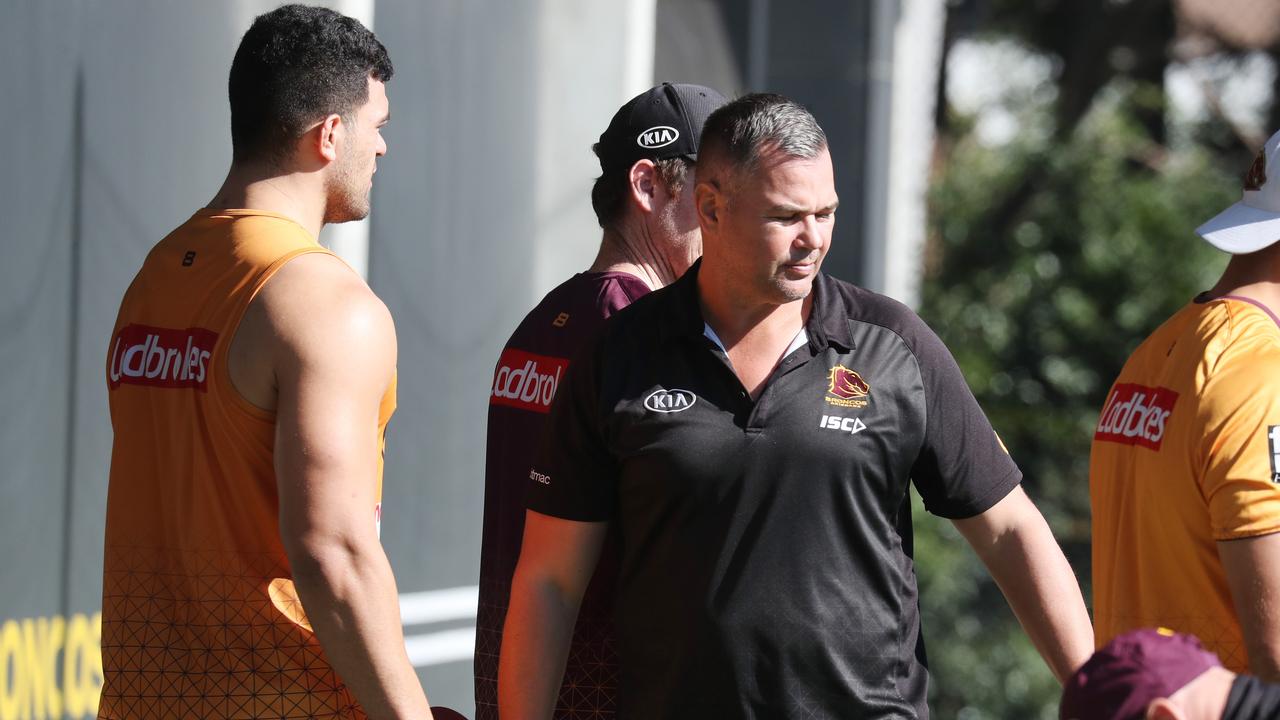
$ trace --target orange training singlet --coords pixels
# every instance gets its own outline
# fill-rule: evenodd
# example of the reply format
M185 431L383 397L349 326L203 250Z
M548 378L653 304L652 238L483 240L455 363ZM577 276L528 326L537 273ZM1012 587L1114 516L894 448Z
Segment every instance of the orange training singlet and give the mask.
M108 349L107 379L114 436L106 524L102 627L103 685L99 718L364 718L365 714L330 666L302 611L279 534L277 485L273 465L274 414L253 406L232 387L227 368L228 349L247 306L264 284L288 261L304 253L327 252L300 225L283 216L256 210L201 210L153 248L124 297ZM376 432L380 446L396 401L394 380L383 397ZM381 505L369 508L369 522L377 522ZM379 458L377 498L381 498L382 466Z
M1248 662L1235 606L1218 553L1219 542L1280 532L1280 328L1269 310L1248 299L1229 297L1189 304L1160 327L1135 350L1110 391L1095 432L1090 463L1095 628L1098 647L1129 629L1160 626L1196 635L1231 671L1247 672Z

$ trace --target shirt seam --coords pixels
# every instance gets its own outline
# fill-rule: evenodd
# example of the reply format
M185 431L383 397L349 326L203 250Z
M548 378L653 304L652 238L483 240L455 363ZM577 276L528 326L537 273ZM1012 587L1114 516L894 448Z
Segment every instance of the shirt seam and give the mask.
M628 306L652 291L649 291L646 285L646 291L639 294L633 294L627 283L619 276L607 278L607 282L617 287L628 300ZM634 276L629 276L642 284L644 282Z
M1256 529L1241 531L1234 531L1223 533L1213 532L1214 541L1226 541L1259 537L1280 532L1280 522L1274 522L1265 529Z
M1271 319L1278 329L1280 329L1280 318L1268 307L1264 304L1254 299L1243 296L1228 294L1218 299L1227 300L1234 300L1248 304L1261 311ZM1229 313L1234 323L1234 313Z

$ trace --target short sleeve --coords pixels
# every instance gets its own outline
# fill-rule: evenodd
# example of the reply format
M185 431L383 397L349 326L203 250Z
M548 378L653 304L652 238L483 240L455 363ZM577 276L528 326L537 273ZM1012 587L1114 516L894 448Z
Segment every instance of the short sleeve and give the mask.
M599 391L598 354L604 351L598 334L572 361L556 393L529 476L526 499L528 509L551 516L578 521L605 521L612 517L616 504L616 462L608 451L604 438Z
M1022 475L975 399L951 353L923 322L917 319L916 325L906 337L919 365L924 390L925 432L922 447L912 470L912 479L928 510L935 515L952 519L963 519L981 514L1001 500L1020 483Z
M1223 358L1205 385L1198 407L1199 436L1202 440L1203 471L1201 475L1202 491L1208 504L1214 539L1221 540L1249 537L1280 531L1280 394L1280 353L1274 351L1263 353L1236 352L1233 357Z

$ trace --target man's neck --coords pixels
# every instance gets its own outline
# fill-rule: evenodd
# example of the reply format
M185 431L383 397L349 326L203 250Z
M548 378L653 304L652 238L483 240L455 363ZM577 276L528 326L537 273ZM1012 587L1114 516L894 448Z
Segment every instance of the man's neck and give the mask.
M812 292L802 299L779 304L755 301L734 290L733 285L717 274L714 267L709 269L704 264L697 278L700 305L704 319L729 348L744 340L751 343L761 342L768 344L783 341L788 344L804 325L811 311L813 299Z
M705 263L697 277L700 305L703 317L723 345L734 372L752 399L758 398L768 380L803 327L812 306L812 293L802 299L779 304L751 301L734 290L734 284L717 275L714 266L709 273Z
M1280 243L1253 254L1232 256L1220 279L1208 294L1212 298L1227 296L1245 297L1263 304L1280 315Z
M590 272L624 272L639 278L652 289L658 289L673 283L688 267L693 259L682 260L679 267L672 260L652 235L643 228L625 227L621 229L605 229L597 257L589 268Z
M320 231L324 224L323 188L317 186L319 179L308 174L273 172L259 165L233 164L224 182L207 207L215 209L244 209L259 210L279 214L295 220L314 237L318 238Z

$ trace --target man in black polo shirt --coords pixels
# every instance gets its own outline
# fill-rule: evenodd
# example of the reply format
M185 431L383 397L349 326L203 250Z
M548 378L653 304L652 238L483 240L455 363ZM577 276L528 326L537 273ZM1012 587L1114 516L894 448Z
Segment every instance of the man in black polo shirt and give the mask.
M554 696L577 603L611 522L622 542L617 609L620 662L619 718L927 718L927 681L913 565L908 483L913 482L930 512L950 518L982 558L1055 675L1064 679L1092 652L1092 631L1075 578L1040 514L1018 486L1021 478L940 341L909 309L891 300L819 273L830 242L837 200L825 135L807 110L777 95L748 95L714 112L704 127L694 196L704 240L704 259L670 287L654 292L617 315L572 367L556 397L540 457L532 470L523 550L515 575L502 652L499 695L504 718L546 718Z
M632 98L617 111L593 148L600 160L601 174L592 188L592 204L603 232L599 251L591 267L556 286L525 317L505 345L495 370L489 406L476 649L474 660L476 720L496 720L498 659L512 576L520 550L525 516L525 483L553 397L571 356L611 315L654 288L666 286L686 271L701 253L700 232L693 201L694 169L703 121L726 100L716 90L698 85L663 83ZM618 670L613 618L617 552L606 551L582 600L554 717L565 720L609 720L614 714Z

